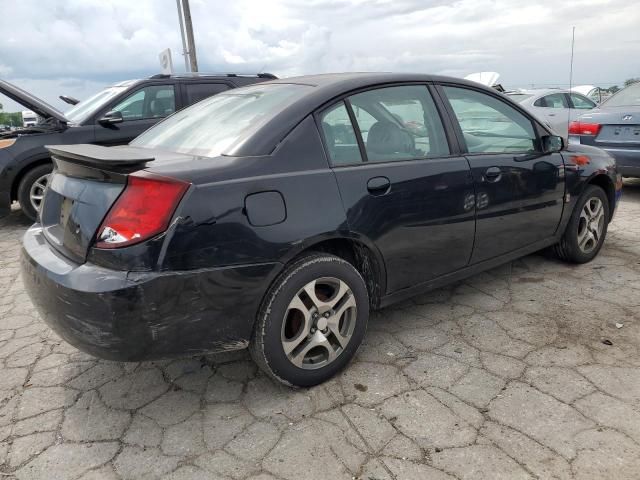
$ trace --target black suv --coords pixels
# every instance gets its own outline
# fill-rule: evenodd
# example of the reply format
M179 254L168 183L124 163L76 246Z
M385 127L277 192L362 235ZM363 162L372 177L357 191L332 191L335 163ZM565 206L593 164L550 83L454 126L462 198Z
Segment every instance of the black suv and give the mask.
M87 143L109 146L126 144L141 133L165 117L185 107L205 98L230 89L277 78L271 74L244 75L232 74L217 74L155 75L146 79L124 81L104 89L93 96L79 103L65 113L61 112L34 96L7 82L0 80L0 92L37 113L40 119L38 125L0 134L0 217L7 214L13 201L19 202L25 215L35 221L52 166L50 155L44 145Z

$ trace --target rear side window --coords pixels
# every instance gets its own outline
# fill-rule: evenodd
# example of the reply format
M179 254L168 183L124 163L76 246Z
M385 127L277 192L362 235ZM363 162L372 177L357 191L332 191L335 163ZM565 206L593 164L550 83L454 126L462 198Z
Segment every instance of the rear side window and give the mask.
M356 163L360 163L362 159L354 129L344 102L340 102L322 113L321 116L321 126L328 152L332 165L346 165Z
M571 99L573 106L573 108L578 109L584 109L586 110L594 108L596 105L595 103L587 98L580 95L575 94L571 94Z
M349 97L364 145L368 162L382 162L418 159L433 156L447 155L449 151L443 126L434 103L426 86L398 86L371 90Z
M533 105L537 107L556 108L568 108L566 97L563 93L558 93L545 96L537 100Z
M209 97L230 89L228 85L220 83L203 83L197 84L189 83L185 83L186 101L188 106L205 98Z
M527 153L536 150L538 142L531 120L510 105L490 95L466 88L444 86L444 91L451 105L460 125L469 153Z

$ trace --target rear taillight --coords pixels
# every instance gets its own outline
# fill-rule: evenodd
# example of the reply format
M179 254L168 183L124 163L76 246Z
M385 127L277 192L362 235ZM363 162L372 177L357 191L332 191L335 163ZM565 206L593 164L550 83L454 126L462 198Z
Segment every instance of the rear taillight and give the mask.
M569 134L580 135L589 135L596 136L599 132L601 128L601 125L596 123L589 123L577 121L574 121L570 123L568 131Z
M168 227L177 206L189 186L186 182L145 172L140 172L129 175L126 187L107 214L98 231L97 248L116 248L132 245L143 241L165 231Z

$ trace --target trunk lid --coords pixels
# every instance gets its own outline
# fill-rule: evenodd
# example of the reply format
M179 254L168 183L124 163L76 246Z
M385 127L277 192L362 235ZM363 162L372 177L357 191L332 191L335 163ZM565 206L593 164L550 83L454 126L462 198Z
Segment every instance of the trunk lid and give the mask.
M615 106L617 107L599 108L594 109L582 115L577 120L587 123L593 123L601 125L600 129L596 137L591 139L586 138L583 140L592 140L588 143L600 147L617 147L621 148L630 147L636 147L640 145L640 107L636 106Z
M154 160L148 150L126 146L109 148L95 145L47 145L55 165L40 211L40 219L45 237L58 252L77 263L84 263L90 247L94 240L96 232L108 211L126 186L128 174L141 169Z
M47 118L54 118L61 122L68 123L68 120L63 113L53 107L42 100L34 96L14 85L4 80L0 80L0 92L20 104L30 109L42 117Z

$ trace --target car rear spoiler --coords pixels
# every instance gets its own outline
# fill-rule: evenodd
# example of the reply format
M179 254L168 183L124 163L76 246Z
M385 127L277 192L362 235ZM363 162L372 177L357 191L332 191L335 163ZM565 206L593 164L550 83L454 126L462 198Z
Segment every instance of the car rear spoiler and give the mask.
M53 156L64 160L87 165L105 168L112 167L124 167L138 165L152 161L156 158L143 149L128 146L108 147L90 144L78 144L74 145L49 145L45 146Z

